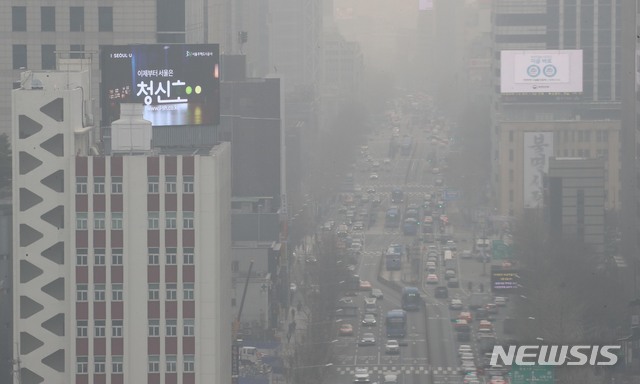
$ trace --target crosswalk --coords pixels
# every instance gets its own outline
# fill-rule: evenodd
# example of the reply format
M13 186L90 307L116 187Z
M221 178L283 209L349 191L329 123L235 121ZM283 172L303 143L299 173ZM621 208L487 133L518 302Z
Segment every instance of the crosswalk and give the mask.
M410 365L377 365L369 366L362 364L364 365L352 366L337 366L336 369L339 375L353 375L356 368L368 368L370 374L403 374L407 375L416 374L458 374L460 368L456 367L434 367Z

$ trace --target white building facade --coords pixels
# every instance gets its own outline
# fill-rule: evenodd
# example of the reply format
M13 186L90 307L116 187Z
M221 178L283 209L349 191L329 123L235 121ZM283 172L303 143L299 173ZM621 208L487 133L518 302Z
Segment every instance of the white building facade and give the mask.
M33 80L23 80L23 87L13 91L13 194L16 211L14 215L14 340L19 341L20 351L13 359L20 362L20 374L14 375L14 383L161 383L166 384L231 382L231 326L230 149L227 143L186 155L148 153L135 155L101 156L93 146L93 138L82 108L87 97L82 90L89 80L85 72L69 73L42 72L32 74ZM68 75L77 80L71 86L66 81Z

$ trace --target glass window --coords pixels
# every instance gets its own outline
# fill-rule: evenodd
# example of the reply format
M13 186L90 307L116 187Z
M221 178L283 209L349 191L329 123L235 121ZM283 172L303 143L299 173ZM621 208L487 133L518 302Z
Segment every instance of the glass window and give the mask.
M101 6L98 9L98 32L113 32L113 7Z
M160 357L158 356L149 356L149 362L148 364L149 372L159 372L160 361Z
M95 284L94 287L94 300L97 301L105 301L105 285L103 284Z
M149 284L148 286L149 296L149 300L155 301L160 299L159 296L159 284Z
M88 286L85 284L77 284L76 287L76 301L81 301L79 302L87 301L88 299Z
M99 194L104 194L105 192L105 178L101 176L98 176L94 177L94 193Z
M95 320L94 325L95 332L94 335L96 337L105 337L105 320Z
M70 46L70 51L69 58L77 59L81 59L85 58L85 53L84 55L85 48L83 44L73 44L71 45Z
M194 249L192 248L183 248L183 264L188 265L193 265L194 263Z
M88 357L86 356L78 356L76 360L76 365L77 373L80 374L84 374L88 373Z
M177 249L175 248L166 248L166 264L169 265L173 265L177 264Z
M112 359L112 373L123 373L123 357L121 356L112 356L111 361Z
M509 150L509 161L513 161L514 159L514 152L513 150Z
M13 45L13 69L27 69L27 49L26 45L22 45L18 44L19 45Z
M122 301L123 299L123 284L119 283L115 284L116 283L112 284L112 301Z
M195 359L194 355L184 355L183 358L184 365L183 368L184 372L195 372Z
M85 248L78 248L80 249L76 249L76 264L79 266L86 265L88 264L87 255L87 249Z
M174 283L167 283L166 286L166 300L177 300L177 285Z
M148 212L148 228L151 229L158 229L159 227L159 212Z
M183 327L184 335L185 336L194 336L194 330L195 328L193 319L186 319L185 318Z
M55 31L55 6L41 6L41 32L51 32Z
M122 248L115 248L113 249L112 250L112 265L122 265L123 263L123 252Z
M114 194L122 194L122 177L116 176L117 177L112 176L111 179L111 193Z
M166 358L166 372L176 372L177 368L177 357L174 355L167 355Z
M41 45L41 68L44 70L56 70L56 57L55 53L56 45Z
M188 229L190 229L194 227L194 213L192 212L183 212L183 228Z
M148 260L149 260L148 264L151 265L159 265L159 249L157 248L148 248Z
M75 32L80 32L84 31L84 7L80 6L71 6L70 9L70 31Z
M166 322L166 336L176 336L177 334L177 320L173 319L167 319Z
M77 332L76 334L78 338L88 337L88 322L85 320L77 320Z
M194 284L192 283L184 283L183 286L183 296L184 300L194 300Z
M95 249L94 250L94 264L97 265L105 265L106 262L105 257L105 249L103 248L97 248Z
M87 177L81 176L77 177L76 178L76 194L87 194Z
M159 193L159 178L156 176L149 176L148 179L148 193Z
M12 6L12 32L27 31L26 6Z
M165 185L166 183L166 193L176 193L176 177L174 176L166 176Z
M509 141L512 142L514 141L514 133L513 131L509 131Z
M123 321L121 320L112 320L112 337L122 337L123 323Z
M183 192L186 193L193 193L194 187L194 180L193 176L183 176Z
M122 223L123 213L121 212L112 212L111 215L111 223L112 229L122 229Z
M175 212L166 212L166 216L165 218L166 224L166 228L169 229L175 229L176 227L176 219L177 213Z
M94 373L104 373L105 371L105 357L103 356L95 356L94 359Z
M105 213L101 212L95 212L94 215L94 229L105 229Z
M584 141L589 142L591 141L591 131L587 130L589 131L584 131Z
M513 182L514 180L514 172L511 168L509 171L509 182Z
M155 319L150 319L148 329L149 327L149 336L159 336L159 320Z

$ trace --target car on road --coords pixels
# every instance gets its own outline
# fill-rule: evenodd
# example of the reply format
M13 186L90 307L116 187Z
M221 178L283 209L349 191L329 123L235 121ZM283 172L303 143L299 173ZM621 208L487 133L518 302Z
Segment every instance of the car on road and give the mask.
M354 382L357 383L369 383L370 381L370 375L367 368L362 368L356 367L358 368L355 368L354 378Z
M474 320L473 319L471 312L465 311L461 312L460 312L458 316L458 319L463 319L470 323Z
M473 256L472 252L469 250L465 250L460 254L460 258L465 259L471 259Z
M473 351L472 346L463 344L459 346L458 351L459 354L466 353L472 353Z
M315 256L309 255L311 256L307 256L305 260L307 264L308 263L313 264L317 263L317 258Z
M353 326L350 324L344 323L346 324L342 324L339 329L339 334L342 336L352 336L354 331L353 330Z
M379 177L377 173L371 173L369 177L370 180L377 180Z
M440 169L438 167L434 167L433 169L432 167L432 173L434 174L438 174L440 173Z
M449 307L451 310L460 310L463 308L463 304L461 300L456 298L452 298L450 302Z
M360 281L360 285L359 286L360 290L365 291L369 290L368 291L372 290L372 286L370 282L365 280L361 280L363 281Z
M460 368L460 373L464 374L477 372L477 368L474 362L472 361L463 361L463 362Z
M497 314L498 312L498 308L496 304L494 303L486 303L484 307L486 310L488 314Z
M357 221L353 223L352 229L355 231L362 231L364 228L364 223L361 221Z
M444 286L438 286L437 288L436 286L435 292L434 294L435 298L448 298L448 288Z
M443 180L440 178L439 178L435 180L435 185L438 186L443 186L444 184Z
M398 376L394 374L385 374L383 378L382 384L397 384L398 382Z
M489 384L507 384L507 382L504 378L503 376L492 376L489 381Z
M450 250L455 251L457 250L457 246L455 242L456 241L451 240L447 240L446 246L450 249Z
M382 201L381 200L379 197L377 197L372 200L371 199L372 206L376 207L380 205Z
M293 294L294 293L297 291L297 285L294 283L290 283L290 290Z
M492 331L493 329L493 325L490 321L486 320L481 320L479 323L479 329L487 329Z
M352 298L350 297L343 297L337 301L340 303L345 304L352 304L354 302Z
M427 261L426 266L426 270L429 270L431 268L435 269L436 267L436 262L432 261Z
M429 284L437 284L439 283L439 279L437 275L432 273L430 274L428 274L426 278L426 283Z
M377 288L373 288L371 291L371 292L370 296L375 298L378 300L382 300L383 298L383 291Z
M372 314L365 314L362 321L362 325L367 326L375 326L377 322L375 316Z
M400 346L398 340L392 339L388 340L385 345L385 353L388 354L395 354L400 353Z
M430 262L437 266L438 260L438 256L436 255L430 255L432 256L428 256L427 261L427 265Z
M364 346L375 345L376 343L375 335L372 333L364 333L358 344L360 345L358 346Z
M376 189L373 187L368 187L367 189L367 193L372 194L376 193Z
M475 359L475 357L473 353L469 352L465 353L460 354L460 358L463 363L466 361L474 361Z
M457 278L452 278L447 281L447 287L450 288L459 288L459 282Z

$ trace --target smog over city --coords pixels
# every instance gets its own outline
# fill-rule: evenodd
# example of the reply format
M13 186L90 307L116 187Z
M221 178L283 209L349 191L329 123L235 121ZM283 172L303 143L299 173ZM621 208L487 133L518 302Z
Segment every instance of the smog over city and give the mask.
M640 384L640 167L639 162L640 9L634 0L114 0L107 2L6 0L0 4L0 32L5 61L0 59L0 272L0 384L350 384Z

